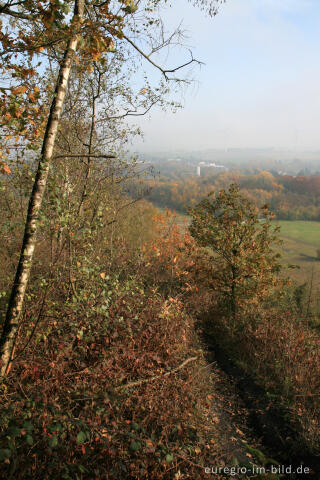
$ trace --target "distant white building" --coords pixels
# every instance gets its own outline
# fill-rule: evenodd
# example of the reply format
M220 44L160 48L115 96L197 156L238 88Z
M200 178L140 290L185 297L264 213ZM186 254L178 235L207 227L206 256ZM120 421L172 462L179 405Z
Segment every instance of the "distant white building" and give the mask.
M213 163L199 162L196 172L197 176L201 176L201 167L203 167L215 169L222 169L226 171L228 171L228 168L222 165L218 165L215 163Z
M218 168L222 168L227 170L227 169L226 167L222 165L218 165L214 163L209 163L208 166Z

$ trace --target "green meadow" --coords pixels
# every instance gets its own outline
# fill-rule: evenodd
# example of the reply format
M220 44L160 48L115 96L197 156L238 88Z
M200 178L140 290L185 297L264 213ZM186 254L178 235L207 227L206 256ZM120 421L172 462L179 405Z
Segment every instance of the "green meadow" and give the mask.
M320 222L302 221L279 221L280 228L280 237L284 241L280 250L282 255L282 262L285 264L297 264L299 268L290 271L290 276L300 283L309 282L313 276L314 286L319 284L320 270L320 260L317 259L317 249L320 248Z
M320 222L308 221L278 221L281 228L281 236L285 238L289 238L305 244L308 244L316 248L320 248Z

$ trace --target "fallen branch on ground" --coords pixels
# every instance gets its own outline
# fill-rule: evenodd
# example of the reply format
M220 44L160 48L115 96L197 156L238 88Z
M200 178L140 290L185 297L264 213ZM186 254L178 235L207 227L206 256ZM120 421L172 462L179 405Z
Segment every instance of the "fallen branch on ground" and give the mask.
M154 376L136 381L127 383L127 384L117 387L117 390L122 390L127 388L131 388L137 386L139 386L145 383L148 383L155 380L163 378L172 374L180 370L189 363L198 359L199 358L195 356L185 360L182 364L177 367L176 368L166 372L166 373L160 375Z

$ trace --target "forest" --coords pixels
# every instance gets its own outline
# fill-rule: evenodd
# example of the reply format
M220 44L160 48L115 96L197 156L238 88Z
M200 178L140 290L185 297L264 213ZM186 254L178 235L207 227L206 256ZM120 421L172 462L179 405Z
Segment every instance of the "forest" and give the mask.
M320 175L307 176L277 175L268 171L261 171L257 173L247 174L237 171L224 172L212 175L210 171L202 177L190 175L174 178L162 175L148 181L150 191L149 200L160 207L167 207L182 213L187 213L188 206L197 204L201 199L212 191L217 191L233 182L238 183L245 195L257 204L268 203L278 220L301 220L320 221Z
M158 52L180 43L181 31L166 34L161 15L162 0L70 1L10 1L0 4L1 79L0 96L1 119L0 186L0 479L135 480L231 478L281 479L290 467L294 478L315 478L320 469L320 314L313 283L299 281L281 258L282 241L276 219L319 220L319 177L276 177L265 171L252 176L223 174L203 178L167 179L161 183L151 180L151 171L127 151L130 140L140 132L128 118L148 112L154 105L175 109L178 85L187 82L183 69L198 62L186 47L184 63L166 66ZM219 2L200 0L190 2L206 14L215 16ZM156 78L142 73L144 62L160 75ZM187 220L170 210L189 212ZM130 80L139 71L136 84Z

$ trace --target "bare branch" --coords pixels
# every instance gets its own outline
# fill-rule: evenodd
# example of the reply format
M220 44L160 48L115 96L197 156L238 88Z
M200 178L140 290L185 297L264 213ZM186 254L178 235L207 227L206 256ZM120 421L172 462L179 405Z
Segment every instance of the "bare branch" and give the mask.
M119 212L125 208L126 208L136 203L141 200L142 200L143 197L139 197L135 199L134 200L123 205L117 210L116 214L117 216ZM105 226L108 226L113 224L116 223L117 219L115 217L113 220L105 224Z
M147 61L161 72L164 76L166 80L167 81L172 80L176 80L178 79L173 79L168 77L167 73L174 73L179 70L193 63L196 63L200 65L204 64L198 60L194 59L191 50L189 50L191 55L191 57L190 61L189 61L184 64L172 69L165 69L159 65L154 62L150 57L150 55L148 55L141 50L134 42L125 35L123 35L123 38L129 43L133 46L133 48L139 52Z
M103 154L82 154L78 153L80 154L69 154L57 155L53 157L54 159L63 158L77 158L81 157L102 158L116 158L116 155L112 154L105 155Z
M0 13L2 13L13 17L18 18L25 20L35 20L37 17L37 15L23 14L25 13L15 11L11 9L7 6L9 4L1 4L0 2Z
M167 372L163 374L136 381L127 383L127 384L119 386L116 390L123 390L127 388L131 388L137 386L139 386L145 383L148 383L155 380L161 379L174 373L180 370L189 363L198 359L199 358L195 356L190 358L186 360L180 365L174 369Z
M136 108L136 110L126 110L123 114L112 116L105 117L98 120L97 121L96 123L100 123L105 121L108 120L113 120L125 118L127 116L143 116L147 114L151 109L154 105L156 105L159 100L161 100L161 97L159 96L151 102L151 104L142 112L138 112Z

